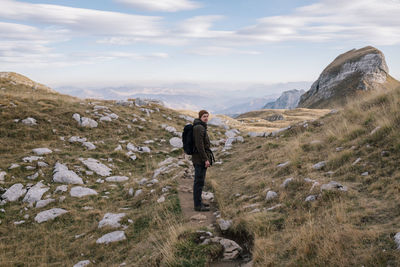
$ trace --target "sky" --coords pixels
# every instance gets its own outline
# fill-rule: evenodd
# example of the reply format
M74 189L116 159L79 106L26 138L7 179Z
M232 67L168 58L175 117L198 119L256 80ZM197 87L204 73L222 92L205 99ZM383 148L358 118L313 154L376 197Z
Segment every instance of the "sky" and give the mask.
M316 80L324 68L338 55L352 49L371 45L384 52L391 75L400 80L400 0L323 0L317 1L263 0L44 0L0 0L0 71L12 71L20 73L36 81L52 86L85 85L97 86L122 85L142 83L156 84L194 82L198 83L267 84Z

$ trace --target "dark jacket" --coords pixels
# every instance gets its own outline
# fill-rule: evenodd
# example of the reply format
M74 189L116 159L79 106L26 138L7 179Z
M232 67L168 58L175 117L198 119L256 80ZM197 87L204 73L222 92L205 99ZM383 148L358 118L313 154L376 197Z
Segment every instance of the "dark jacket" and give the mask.
M193 123L193 133L195 145L195 152L192 156L192 160L193 164L194 164L204 165L205 161L209 160L211 164L212 162L212 153L210 149L211 146L209 138L207 132L207 124L203 122L199 119L195 119Z

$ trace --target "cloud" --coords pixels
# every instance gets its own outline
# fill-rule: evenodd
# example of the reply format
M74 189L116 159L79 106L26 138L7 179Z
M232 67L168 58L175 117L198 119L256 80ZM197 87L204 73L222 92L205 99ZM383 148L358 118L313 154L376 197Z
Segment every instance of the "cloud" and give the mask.
M244 37L255 41L274 42L291 41L293 40L311 42L332 41L359 41L368 42L381 45L392 45L400 43L400 20L398 14L400 14L400 2L392 0L355 0L351 1L341 0L325 0L318 3L301 7L296 10L291 14L267 17L259 19L257 24L242 28L236 31L234 35Z
M113 0L119 2L132 7L152 11L175 12L185 10L190 10L198 8L202 6L196 2L188 0Z
M25 21L52 25L67 29L73 33L80 33L94 35L121 35L144 36L158 36L160 33L160 17L135 15L121 13L63 6L59 5L39 4L35 4L15 1L11 0L2 0L2 7L0 10L0 18L7 19Z
M236 49L229 47L209 46L205 46L207 47L198 47L188 50L187 53L192 54L204 56L225 56L235 54L254 55L258 55L261 53L257 51L252 51Z

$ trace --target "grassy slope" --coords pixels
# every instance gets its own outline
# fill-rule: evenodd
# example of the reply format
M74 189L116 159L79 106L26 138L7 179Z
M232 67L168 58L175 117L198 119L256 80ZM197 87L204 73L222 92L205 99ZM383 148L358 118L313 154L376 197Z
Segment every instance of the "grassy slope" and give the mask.
M337 114L327 115L305 128L301 126L295 127L278 138L246 138L245 143L236 145L231 154L217 155L224 161L223 165L212 168L209 175L209 183L214 188L223 217L234 219L235 225L233 232L241 233L246 232L254 237L253 257L256 266L280 265L301 266L347 266L354 265L377 266L394 266L400 261L400 257L393 239L394 234L400 231L400 172L398 165L400 158L400 136L399 132L400 118L400 88L382 92L377 91L360 94L358 99L350 103ZM349 187L349 192L338 192L322 193L315 202L304 202L305 198L311 194L320 194L319 187L310 192L311 184L304 181L306 177L316 180L321 184L334 180ZM266 191L270 189L278 193L278 198L270 202L265 201ZM327 161L327 166L322 170L313 170L312 165L321 161ZM294 181L285 189L279 186L288 177L293 177ZM279 203L283 206L272 211L261 211ZM290 160L289 166L278 169L277 165ZM257 213L249 213L254 207L262 210ZM382 127L375 134L370 134L377 126ZM259 204L252 208L244 208L250 204ZM351 165L358 158L362 158L358 164ZM342 147L342 151L336 151L337 147ZM369 172L368 176L361 176L365 172ZM382 151L388 151L382 157Z
M47 93L24 86L12 84L2 81L0 87L0 106L0 169L8 173L2 186L6 188L18 182L25 184L42 180L51 188L43 197L50 196L57 199L62 195L67 197L61 204L57 201L41 209L29 208L21 200L4 205L5 213L0 212L0 265L71 266L79 261L88 259L100 266L118 265L125 261L129 266L154 266L170 255L162 249L183 222L177 195L177 183L174 176L184 169L179 168L167 175L158 176L160 183L150 188L143 187L144 193L139 197L134 198L128 195L129 188L139 189L137 181L144 177L150 180L158 163L170 156L177 157L182 155L182 151L172 151L168 141L173 136L159 126L163 123L176 127L179 131L187 123L178 117L178 113L160 106L144 106L154 110L159 107L160 112L155 111L149 118L137 107L124 107L114 105L112 101L95 101L99 105L108 106L112 112L118 114L120 118L111 122L99 122L99 127L91 129L79 127L72 117L75 112L94 119L93 106L90 102L63 95ZM88 183L83 185L94 189L100 194L94 196L79 198L71 198L68 193L53 193L58 184L52 182L53 165L58 161L65 164ZM104 234L114 230L109 228L97 229L98 223L107 212L117 213L124 212L128 215L120 222L128 227L125 231L128 240L108 245L98 245L94 242ZM112 164L112 175L126 175L131 179L124 183L95 183L99 176L85 174L86 167L77 159L81 157L99 159L104 164ZM33 155L32 148L47 147L53 150L52 154L46 155L44 161L50 165L46 168L40 168L44 174L35 181L30 181L25 178L38 170L26 171L25 166L37 164L22 163L22 157ZM113 151L122 141L131 142L136 145L144 145L144 140L154 139L156 143L147 145L153 150L151 154L136 154L139 158L133 162L126 155L125 142L123 151ZM69 213L49 222L38 224L33 221L37 213L55 207L67 209ZM79 144L70 144L67 140L73 135L87 138L97 146L96 150L89 151ZM33 117L38 121L38 126L27 126L12 120ZM162 195L161 189L167 185L173 186L163 203L159 204L155 201ZM22 167L12 170L7 170L12 163L19 163ZM146 122L139 121L133 123L134 114L146 119ZM13 222L25 219L25 223L19 226ZM92 206L92 210L84 211L83 206ZM170 116L173 120L167 120L163 115ZM59 140L61 136L65 137L65 141ZM150 193L150 189L155 189L155 193ZM75 235L85 235L76 239ZM29 219L22 218L29 214ZM110 157L113 162L107 162ZM128 223L129 218L134 223ZM165 139L166 143L159 140Z

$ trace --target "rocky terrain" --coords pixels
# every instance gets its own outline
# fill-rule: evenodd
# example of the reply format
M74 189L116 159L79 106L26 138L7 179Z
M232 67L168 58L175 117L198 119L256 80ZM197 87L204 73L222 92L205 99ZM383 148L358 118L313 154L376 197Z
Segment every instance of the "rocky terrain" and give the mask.
M354 96L357 92L371 90L380 90L392 88L396 88L400 83L391 77L383 53L374 47L369 46L357 50L354 49L340 55L322 71L319 77L312 85L309 91L302 95L299 102L298 107L307 108L325 108L342 106L346 103L346 99Z
M5 266L282 266L396 266L400 259L400 197L400 172L398 168L400 157L399 113L400 87L383 90L368 90L339 109L260 110L243 114L235 120L225 116L211 116L208 129L216 161L208 172L203 198L211 204L211 212L195 213L191 206L193 168L189 158L183 154L181 136L184 125L194 120L195 112L170 110L156 101L137 99L118 101L84 100L57 93L44 87L35 87L33 80L17 83L14 78L1 77L0 82L0 262Z
M294 90L289 90L282 93L280 97L276 100L272 102L270 102L264 105L263 109L293 109L297 107L301 96L306 91L302 90L292 89Z

